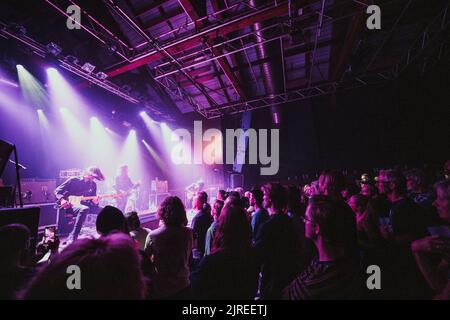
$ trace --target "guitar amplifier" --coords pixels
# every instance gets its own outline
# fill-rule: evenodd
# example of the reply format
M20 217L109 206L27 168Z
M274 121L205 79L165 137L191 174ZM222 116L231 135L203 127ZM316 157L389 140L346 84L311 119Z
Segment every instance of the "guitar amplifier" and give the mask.
M65 180L69 178L74 177L81 176L84 170L76 168L73 168L71 169L60 170L59 177L60 179Z
M168 193L168 181L166 180L158 180L156 179L151 181L151 192L156 193Z
M55 202L56 200L54 193L56 186L56 180L52 179L45 180L37 179L23 179L21 183L22 191L23 203L26 204L49 203Z

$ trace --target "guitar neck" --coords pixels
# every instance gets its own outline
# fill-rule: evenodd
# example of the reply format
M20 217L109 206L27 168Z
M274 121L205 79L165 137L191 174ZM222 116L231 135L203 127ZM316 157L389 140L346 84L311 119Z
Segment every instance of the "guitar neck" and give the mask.
M85 196L81 197L81 200L84 201L95 200L93 199L99 198L99 199L103 198L114 197L118 195L115 194L110 194L106 195L90 196Z

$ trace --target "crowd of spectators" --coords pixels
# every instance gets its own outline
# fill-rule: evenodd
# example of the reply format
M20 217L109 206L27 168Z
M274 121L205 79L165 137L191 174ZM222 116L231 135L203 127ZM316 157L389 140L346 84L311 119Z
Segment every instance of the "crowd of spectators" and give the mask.
M197 299L281 299L296 300L319 299L450 299L450 180L447 172L436 182L431 183L420 168L406 171L388 169L378 171L376 176L365 174L356 179L351 179L338 170L324 170L318 178L303 185L297 185L273 182L248 189L220 190L216 196L199 191L193 199L193 218L190 222L183 202L177 196L169 196L159 206L157 216L160 221L159 227L153 230L142 227L137 212L123 213L115 207L107 206L97 215L96 226L99 237L79 239L62 250L58 250L58 242L38 245L35 251L30 254L30 231L24 225L14 224L0 228L0 251L2 255L0 266L0 299ZM69 290L67 283L69 266L77 266L81 271L81 290ZM372 289L367 286L367 267L376 265L381 272L381 288ZM46 261L37 263L44 251L52 253Z

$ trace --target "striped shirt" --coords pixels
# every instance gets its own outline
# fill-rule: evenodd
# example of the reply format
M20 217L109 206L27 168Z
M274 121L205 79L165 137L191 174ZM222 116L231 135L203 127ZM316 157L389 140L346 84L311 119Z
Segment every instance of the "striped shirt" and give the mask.
M344 299L356 299L361 297L362 289L363 284L358 261L354 259L344 259L327 262L321 262L316 257L305 270L284 289L283 294L283 299L292 300L321 300Z

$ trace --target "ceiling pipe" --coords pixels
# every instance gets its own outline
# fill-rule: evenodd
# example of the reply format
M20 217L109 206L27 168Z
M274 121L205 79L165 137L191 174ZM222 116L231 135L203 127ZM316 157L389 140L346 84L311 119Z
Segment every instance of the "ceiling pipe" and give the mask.
M206 28L189 36L178 39L170 43L162 45L161 49L174 54L184 50L190 49L197 46L202 39L206 37L212 40L221 36L225 36L232 32L245 29L245 27L250 26L256 22L284 16L287 12L287 2L275 3L277 4L262 7L226 21L221 24ZM114 66L114 68L108 72L109 77L113 77L141 66L162 58L158 50L153 49L133 58L130 63L126 63L120 66ZM111 2L113 0L103 0L107 3Z
M282 63L282 59L275 59L275 57L279 55L281 51L280 42L278 41L274 41L268 42L264 40L270 36L265 32L265 28L269 22L256 22L252 27L255 32L257 45L256 48L259 59L269 58L270 60L261 64L261 69L263 76L264 85L268 96L273 98L278 94L285 92L284 81L282 72L283 68ZM280 105L274 103L271 107L272 123L278 126L281 122L281 113ZM264 4L267 1L261 0L250 0L249 4L254 7L258 7Z

